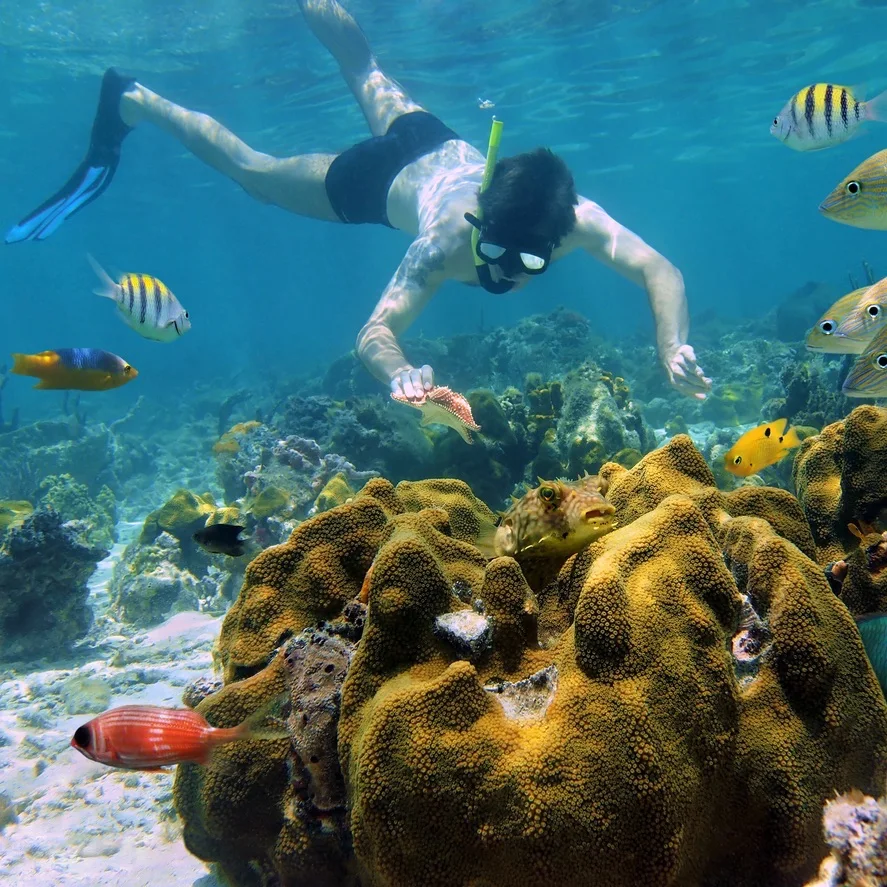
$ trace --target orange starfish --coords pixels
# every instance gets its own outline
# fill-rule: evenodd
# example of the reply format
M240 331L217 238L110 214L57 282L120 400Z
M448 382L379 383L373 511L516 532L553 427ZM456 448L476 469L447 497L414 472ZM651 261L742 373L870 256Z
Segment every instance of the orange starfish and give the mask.
M469 402L463 395L444 386L437 386L424 393L423 398L416 400L409 400L404 395L392 393L391 398L400 403L405 403L422 411L421 425L436 424L443 424L456 430L468 444L472 443L471 431L480 431L480 427L475 423Z

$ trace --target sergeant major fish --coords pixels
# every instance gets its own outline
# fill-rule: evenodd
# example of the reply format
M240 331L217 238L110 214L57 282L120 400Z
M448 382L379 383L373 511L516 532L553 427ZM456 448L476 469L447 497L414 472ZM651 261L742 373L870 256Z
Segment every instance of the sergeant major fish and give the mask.
M859 101L850 88L831 84L820 83L807 86L791 97L771 124L770 132L790 148L799 151L820 150L843 142L850 139L865 120L887 120L887 91L868 101Z
M825 217L837 222L860 228L878 230L887 230L887 149L876 153L854 168L832 191L819 206L819 210Z
M153 341L170 342L181 336L191 328L190 316L169 288L160 280L149 275L128 273L123 275L116 284L92 256L87 256L103 285L94 289L94 293L114 301L123 320L141 335Z
M863 294L870 288L862 287L847 294L830 306L808 333L805 342L807 349L811 351L830 353L861 353L865 346L854 340L849 340L845 337L837 337L835 333L841 323L854 308L858 305Z
M791 449L801 445L801 441L794 428L786 429L788 419L779 419L749 430L743 434L724 456L724 467L733 474L742 477L748 477L781 460Z
M11 372L20 375L32 376L42 380L33 388L42 389L99 391L116 388L126 384L139 376L134 367L117 355L96 348L63 348L32 354L14 353Z

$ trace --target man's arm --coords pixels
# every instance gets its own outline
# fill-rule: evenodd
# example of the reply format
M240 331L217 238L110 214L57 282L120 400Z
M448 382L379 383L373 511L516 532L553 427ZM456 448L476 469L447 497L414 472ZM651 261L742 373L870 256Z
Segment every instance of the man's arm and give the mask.
M689 319L683 279L678 269L635 234L614 220L599 205L581 198L577 213L577 226L571 237L590 254L646 290L655 322L658 354L673 387L685 394L703 399L711 387L711 382L697 365L694 351L687 342Z
M410 399L418 397L433 387L433 375L430 367L414 368L407 361L396 339L413 323L445 278L446 253L433 236L424 233L413 241L367 322L357 336L357 353L367 368L377 379L398 389Z

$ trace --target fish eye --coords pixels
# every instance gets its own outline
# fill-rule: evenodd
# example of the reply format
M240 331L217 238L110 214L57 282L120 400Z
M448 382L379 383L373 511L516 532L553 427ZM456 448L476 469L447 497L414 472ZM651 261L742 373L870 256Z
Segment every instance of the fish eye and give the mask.
M881 353L875 357L875 362L876 366L880 369L887 369L887 353Z
M778 126L779 124L779 117L775 117L773 121L773 126Z
M826 335L830 335L834 332L835 326L834 321L827 319L819 323L819 328L822 333Z
M76 745L81 748L89 748L91 741L91 734L88 726L84 725L76 730L73 738Z
M131 373L132 369L131 365L125 364L123 368L123 373L127 375Z
M735 458L734 456L733 464L736 465L740 465L742 462L742 457L740 456L736 456Z
M551 502L555 495L555 491L550 487L542 487L540 490L540 497L546 501Z
M190 317L189 312L186 310L184 313L184 317L187 319L191 318Z
M845 189L848 194L852 195L856 195L861 189L861 184L855 180L851 180L846 184Z
M867 307L867 311L868 315L873 318L877 318L879 315L881 310L879 304L873 304Z

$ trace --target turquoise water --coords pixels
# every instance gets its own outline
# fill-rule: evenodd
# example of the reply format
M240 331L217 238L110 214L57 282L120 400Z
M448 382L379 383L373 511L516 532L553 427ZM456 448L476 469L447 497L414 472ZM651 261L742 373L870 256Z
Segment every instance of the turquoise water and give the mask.
M865 85L870 96L887 85L878 64L887 45L887 9L875 3L575 3L354 2L352 6L383 65L413 96L480 148L486 140L491 112L477 108L478 97L492 100L506 125L503 154L548 144L568 160L581 193L591 198L665 254L684 273L692 316L709 307L730 318L756 317L809 278L842 286L863 257L877 266L882 235L829 223L816 212L820 199L858 162L881 147L887 128L875 123L851 143L815 154L798 154L778 144L767 132L772 117L795 90L818 79ZM140 392L172 401L193 381L220 382L239 369L260 375L310 367L348 350L408 243L405 235L371 226L337 226L304 220L256 203L165 135L146 126L127 139L118 175L107 193L45 242L6 246L0 252L0 354L70 345L104 347L130 359L142 373L137 386L106 394L98 408L120 409ZM257 149L276 154L340 150L367 135L361 115L324 49L310 34L293 3L204 3L182 23L176 4L105 5L83 2L0 11L3 83L0 99L0 219L9 226L62 184L84 153L101 73L110 63L125 67L156 92L217 117ZM452 283L445 286L415 328L433 335L502 322L560 303L581 310L606 337L651 324L643 293L594 262L575 254L516 296L500 299ZM87 250L109 267L154 273L169 284L193 314L194 330L174 347L141 341L115 319L112 306L93 297ZM15 396L30 412L56 409L45 396L34 400L16 379Z

